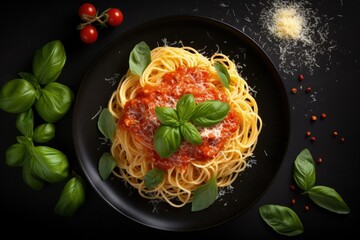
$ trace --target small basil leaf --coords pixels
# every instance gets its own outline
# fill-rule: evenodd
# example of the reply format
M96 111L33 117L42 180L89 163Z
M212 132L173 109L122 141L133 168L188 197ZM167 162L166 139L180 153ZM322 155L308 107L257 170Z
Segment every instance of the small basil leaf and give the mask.
M41 94L39 98L35 103L35 107L37 111L41 118L47 122L52 123L56 122L65 115L70 108L72 103L74 99L74 95L71 89L65 85L55 82L53 82L48 84L41 90Z
M29 81L22 79L15 79L9 81L2 86L0 90L0 109L10 113L20 113L29 109L33 105L35 101L37 96L36 91L33 85Z
M18 142L18 143L22 144L26 146L33 146L33 143L31 138L29 137L21 136L17 136L16 138Z
M148 45L143 41L136 45L130 53L129 62L129 67L132 73L141 76L143 72L150 63L151 61L151 51Z
M161 169L156 169L156 168L147 172L145 176L144 177L144 183L146 188L148 189L152 189L156 187L163 181L164 177L164 171Z
M295 212L291 209L287 207L278 205L274 205L268 204L270 205L264 205L259 208L259 212L262 218L269 226L273 228L273 230L282 235L289 236L294 236L303 233L304 229L301 221Z
M154 141L154 145L155 149L159 156L163 158L167 158L173 153L177 151L180 146L181 142L181 137L179 128L175 128L168 126L164 125L160 125L157 129L155 133Z
M157 117L161 123L167 125L172 126L174 127L179 126L178 116L175 109L170 108L166 107L155 107L155 112Z
M5 155L5 160L7 165L11 167L20 167L24 165L25 163L27 153L27 149L26 145L18 143L12 145L6 150Z
M42 124L35 128L33 136L33 141L37 142L38 143L45 143L49 141L54 138L55 134L55 126L51 123L44 123L46 124Z
M189 121L196 108L196 104L194 96L191 94L184 94L179 100L177 103L176 108L177 111L179 116L179 119L183 122Z
M68 176L69 164L66 155L60 151L56 149L50 147L44 146L39 146L35 147L28 148L28 149L33 157L31 163L31 169L35 176L48 182L53 183L59 182L65 180Z
M201 103L197 105L195 110L191 118L191 120L194 124L196 126L204 127L208 127L216 124L222 121L227 115L230 109L230 107L227 103L215 100L210 100L202 102Z
M54 212L59 215L68 217L73 216L76 211L85 203L85 189L83 181L81 177L80 176L76 176L76 177L71 178L65 185L60 195L60 197L54 209Z
M61 73L66 61L66 55L65 50L63 45L60 40L56 40L47 43L40 48L36 50L33 59L33 63L32 68L34 75L40 84L43 85L56 81L58 77Z
M102 180L106 180L110 175L112 171L115 167L116 165L114 157L108 152L104 152L106 153L103 153L99 161L98 166L99 173Z
M218 195L218 189L217 182L215 177L211 177L208 182L201 186L200 186L195 190L192 202L192 206L191 211L199 211L208 208L216 199Z
M113 137L115 133L116 123L114 118L107 108L103 108L99 116L98 123L97 121L98 128L103 135L108 139L111 141L113 140Z
M188 122L181 125L180 128L181 134L185 140L192 144L199 145L202 143L202 139L200 134L199 132L194 125Z
M26 72L20 72L19 75L21 78L26 80L30 82L35 88L40 87L38 83L38 81L34 75L30 73Z
M230 87L229 85L230 81L230 77L228 72L225 66L219 62L216 62L214 65L215 68L221 81L225 87L229 89Z
M310 189L307 192L309 196L312 200L314 202L318 205L330 211L340 214L348 214L350 213L350 209L339 194L332 188L324 186L315 186Z
M294 163L294 172L293 176L295 181L299 188L300 188L305 191L309 190L310 188L314 186L316 177L315 171L315 167L313 159L311 154L309 150L307 149L303 149L297 157Z
M26 137L32 137L33 133L34 121L34 117L32 108L29 108L29 109L17 115L16 120L16 126L19 131Z
M31 161L35 161L30 158L25 164L22 168L22 177L24 182L30 187L35 190L40 190L44 188L45 182L34 175L31 169Z

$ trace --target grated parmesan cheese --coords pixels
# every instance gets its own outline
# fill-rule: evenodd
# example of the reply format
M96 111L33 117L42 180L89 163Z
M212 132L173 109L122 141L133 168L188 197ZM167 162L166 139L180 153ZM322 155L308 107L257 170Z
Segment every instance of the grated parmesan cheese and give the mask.
M281 8L276 10L274 15L273 18L273 24L271 25L269 30L276 36L280 38L289 39L299 39L301 35L303 27L305 21L302 17L296 10L295 8L289 7L284 7L286 8Z

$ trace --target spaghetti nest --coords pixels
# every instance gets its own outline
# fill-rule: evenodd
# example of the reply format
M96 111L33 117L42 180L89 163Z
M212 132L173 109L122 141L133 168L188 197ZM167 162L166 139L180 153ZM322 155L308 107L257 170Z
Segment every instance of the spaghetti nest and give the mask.
M246 161L253 154L262 126L262 122L258 112L258 107L247 83L238 73L235 63L224 54L218 53L208 58L201 54L191 47L177 47L164 46L151 49L151 61L140 77L129 70L122 78L118 87L114 92L108 104L109 110L117 121L117 126L111 149L112 154L116 161L117 166L113 173L138 190L141 196L148 199L164 200L174 207L181 207L192 201L194 192L198 187L215 178L218 187L228 187L246 167ZM191 148L190 144L183 142L180 148L179 153L184 149L183 154L176 154L168 160L156 156L153 143L155 130L160 124L153 112L158 103L173 108L180 96L186 93L194 94L196 101L218 99L226 102L230 105L232 116L236 118L236 126L232 126L233 131L224 131L225 127L230 125L228 119L208 129L199 129L202 139L211 147L215 143L219 147L218 151L206 152L205 147ZM164 178L160 184L150 190L145 187L144 178L147 172L156 168L164 169ZM229 88L224 87L214 66L217 61L227 68L230 77ZM167 81L169 74L179 72L179 69L195 69L187 75L186 81L180 84L179 75L174 74L170 76L171 81ZM134 104L135 100L145 93L154 97L150 102L147 98L135 102L139 105ZM200 151L200 148L208 158L200 158L196 155L188 155L192 152ZM165 88L172 93L159 100ZM123 116L130 113L138 118L129 120ZM179 164L180 159L187 159L186 163ZM129 130L128 125L133 125L134 132ZM144 112L135 112L134 105L138 106L138 110ZM133 103L133 107L127 107L127 103ZM146 125L138 125L146 121ZM206 77L206 81L201 80Z

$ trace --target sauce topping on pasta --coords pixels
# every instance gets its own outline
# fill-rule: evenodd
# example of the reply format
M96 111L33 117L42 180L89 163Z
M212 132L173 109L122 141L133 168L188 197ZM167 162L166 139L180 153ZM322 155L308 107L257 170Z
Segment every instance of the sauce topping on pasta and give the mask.
M225 91L222 87L217 88L212 84L210 84L210 73L205 70L195 67L179 67L176 71L165 74L160 86L156 87L145 86L138 92L136 97L126 103L122 117L118 122L119 126L133 135L137 142L143 145L149 157L155 164L158 168L167 169L174 167L180 167L185 168L190 161L195 160L205 161L213 158L217 155L231 135L239 129L239 116L235 110L231 109L226 118L220 123L209 128L199 129L202 139L202 145L194 145L184 141L182 143L179 150L166 159L160 158L154 149L153 144L155 131L160 124L157 118L154 110L156 106L162 106L175 108L177 101L185 94L193 94L197 103L207 100L216 100L228 102Z

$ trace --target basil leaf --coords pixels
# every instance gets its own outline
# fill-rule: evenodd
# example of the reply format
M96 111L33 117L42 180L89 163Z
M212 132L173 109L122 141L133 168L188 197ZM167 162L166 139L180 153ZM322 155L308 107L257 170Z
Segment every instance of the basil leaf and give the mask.
M34 175L31 169L31 161L35 161L30 158L28 160L22 168L22 177L24 182L30 187L35 190L40 190L44 188L45 182Z
M62 191L59 199L54 209L55 213L61 216L67 216L65 217L73 216L76 211L85 203L85 189L83 181L81 177L80 176L76 176L76 177L71 178L65 185Z
M181 142L181 137L179 128L175 128L168 126L164 125L160 125L157 129L155 133L154 141L154 145L155 149L159 156L163 158L167 158L173 153L177 151L180 146Z
M106 180L110 175L113 169L115 168L116 164L114 157L108 152L104 152L106 153L103 153L99 161L98 166L99 173L102 180Z
M60 40L56 40L47 43L40 48L36 50L33 59L33 63L32 68L34 75L38 81L39 84L44 85L56 81L58 77L61 73L66 61L66 55L65 50L63 45Z
M259 208L259 212L262 218L269 226L273 228L273 230L282 235L290 236L294 236L303 233L304 229L301 221L295 212L291 209L287 207L278 205L274 205L268 204L270 205L264 205Z
M201 186L200 186L195 190L192 202L192 206L191 211L199 211L208 208L216 199L218 195L218 189L217 182L215 177L211 177L208 182Z
M188 122L181 125L180 126L180 131L185 140L192 144L199 145L202 143L202 139L200 134L199 132L194 125Z
M35 128L33 136L33 141L37 142L38 143L45 143L49 141L54 138L55 134L55 126L51 123L44 123L46 124L42 124Z
M201 103L197 105L195 110L191 118L191 120L194 124L196 126L204 127L208 127L216 124L222 121L227 115L230 109L230 107L227 103L215 100L210 100L202 102Z
M313 187L315 183L316 176L315 171L315 164L313 160L312 156L309 150L307 149L303 149L297 157L294 163L294 171L293 176L295 181L299 188L300 188L305 191L306 191Z
M144 177L144 183L146 188L148 189L152 189L159 185L163 180L164 178L164 171L161 169L156 169L156 168L147 172L145 176Z
M168 107L155 107L155 112L157 117L162 124L167 125L174 127L180 126L179 125L178 116L176 110Z
M176 108L177 111L179 116L180 121L184 122L189 121L195 110L196 106L196 104L194 96L191 94L184 94L179 100L177 103Z
M221 81L226 88L230 89L229 82L230 84L230 77L228 72L225 66L219 62L215 62L214 65L215 68Z
M33 74L26 72L20 72L19 75L22 79L24 79L28 81L36 88L40 88L40 86L37 79L36 78Z
M132 73L141 76L143 72L150 63L151 61L151 52L149 46L143 41L136 45L130 53L129 62L129 67Z
M16 127L24 136L28 137L32 137L33 133L34 121L34 117L32 108L29 108L29 109L17 115L16 120Z
M38 177L48 182L53 183L59 182L65 180L68 176L68 172L69 164L66 155L60 151L56 149L50 147L44 146L38 146L36 147L32 147L28 148L28 149L33 157L31 163L31 169L34 174Z
M113 137L115 133L115 131L116 123L114 118L110 112L109 112L108 108L103 108L99 116L98 122L97 124L100 131L105 137L111 141L113 141Z
M324 186L315 186L310 189L306 192L309 194L310 199L318 205L330 211L340 214L348 214L350 213L350 209L339 194L332 188Z
M65 115L70 108L73 100L74 100L74 95L71 89L65 85L55 82L53 82L46 85L41 91L40 97L35 103L35 107L37 111L41 118L47 122L52 123L56 122Z
M23 79L15 79L9 81L2 86L0 90L0 109L10 113L20 113L29 109L34 103L36 99L37 95L36 91L33 85L29 82Z
M26 145L19 143L17 143L12 145L6 150L5 155L5 161L8 166L13 167L20 167L24 165L25 163L27 153L27 149Z

